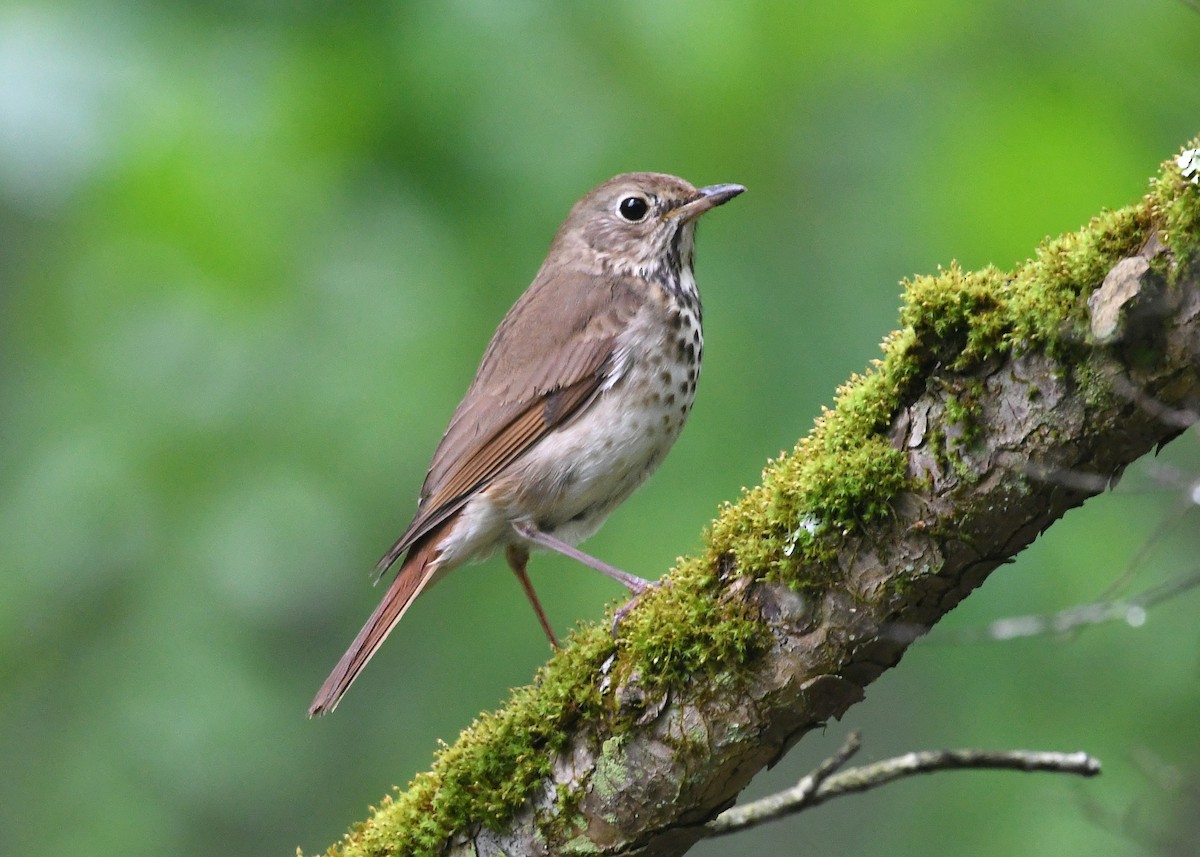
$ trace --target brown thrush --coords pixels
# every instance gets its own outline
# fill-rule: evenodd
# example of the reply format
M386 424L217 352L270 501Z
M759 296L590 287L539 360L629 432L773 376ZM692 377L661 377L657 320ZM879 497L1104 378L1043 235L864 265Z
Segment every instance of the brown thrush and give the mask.
M679 434L692 405L703 351L700 299L693 273L694 229L700 215L743 192L741 185L725 184L697 189L682 179L663 174L633 173L617 176L591 191L571 209L534 281L501 322L434 455L412 523L379 563L380 574L405 557L385 596L314 698L309 716L330 712L417 596L451 569L503 548L552 645L557 643L524 569L532 547L546 548L570 556L641 593L650 583L597 560L572 547L596 532L606 517L656 469Z

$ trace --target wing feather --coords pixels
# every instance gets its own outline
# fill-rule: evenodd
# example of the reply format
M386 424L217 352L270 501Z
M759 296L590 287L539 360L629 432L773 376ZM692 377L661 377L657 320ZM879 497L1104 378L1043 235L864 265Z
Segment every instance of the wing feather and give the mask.
M474 494L550 432L580 414L621 369L614 358L618 335L638 307L640 296L628 278L582 271L548 272L545 266L499 326L485 353L473 384L456 410L435 453L420 496L417 513L407 529L377 565L382 573L420 538L463 506Z

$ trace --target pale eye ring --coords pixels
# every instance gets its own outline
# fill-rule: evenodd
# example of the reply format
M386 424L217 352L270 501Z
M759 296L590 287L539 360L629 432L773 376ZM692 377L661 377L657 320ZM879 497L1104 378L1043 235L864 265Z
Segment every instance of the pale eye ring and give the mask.
M629 222L634 223L639 222L644 219L649 210L649 205L646 199L640 196L630 196L623 199L618 206L618 210L622 218Z

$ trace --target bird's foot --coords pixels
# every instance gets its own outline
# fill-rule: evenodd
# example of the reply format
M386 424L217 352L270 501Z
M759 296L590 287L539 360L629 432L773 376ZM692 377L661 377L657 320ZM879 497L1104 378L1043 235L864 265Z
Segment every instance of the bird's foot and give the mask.
M661 581L642 581L646 584L643 588L635 592L634 596L617 610L614 616L611 628L611 632L614 639L618 638L619 627L624 618L636 607L641 597L648 592L664 585Z

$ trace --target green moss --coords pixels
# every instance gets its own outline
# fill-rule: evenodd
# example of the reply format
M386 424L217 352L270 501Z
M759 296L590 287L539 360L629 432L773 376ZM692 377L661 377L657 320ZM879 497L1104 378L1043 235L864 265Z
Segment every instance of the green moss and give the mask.
M1197 234L1200 229L1200 193L1196 186L1183 178L1174 159L1164 164L1165 168L1153 182L1149 198L1153 205L1155 214L1161 225L1159 237L1175 254L1179 259L1196 261L1197 255ZM1188 149L1200 148L1200 137L1196 137L1183 148Z
M820 564L834 554L845 535L867 521L887 515L891 498L908 486L905 454L882 435L901 399L918 376L916 363L906 355L914 341L911 331L899 331L884 341L885 358L865 375L856 375L839 389L834 409L826 409L812 430L791 453L767 464L758 487L746 492L737 505L727 504L710 532L709 550L712 557L732 556L741 570L787 582L800 589L823 585Z
M964 369L1007 348L1010 325L1007 293L1012 281L994 267L978 272L963 272L956 263L935 275L922 275L906 282L905 305L901 312L901 322L913 330L916 338L926 353L913 355L919 359L941 363L955 369Z
M984 428L982 424L982 400L986 391L983 383L978 378L958 378L946 384L943 427L934 427L926 432L925 447L933 451L941 465L953 471L961 483L973 484L979 477L967 457L968 453L979 444L982 439Z
M1119 258L1137 251L1153 226L1181 259L1193 259L1200 218L1200 192L1182 182L1171 161L1146 198L1133 206L1097 217L1079 232L1044 242L1035 257L1008 274L993 268L970 274L953 265L934 276L919 276L907 283L900 330L884 339L883 358L839 389L833 410L826 410L794 450L767 464L761 484L721 510L701 556L679 561L669 585L647 593L622 624L619 645L605 623L583 628L538 672L533 685L515 690L503 710L481 717L397 798L388 798L329 852L346 856L437 854L450 834L481 824L499 828L541 787L556 754L567 747L577 723L593 723L614 751L637 713L623 710L605 689L633 676L647 692L704 693L708 678L737 682L739 670L762 650L769 636L753 615L724 594L717 570L779 579L799 588L819 588L832 583L833 558L848 534L889 515L894 496L911 486L905 451L894 448L885 434L899 408L925 391L925 377L948 370L966 375L986 360L1036 348L1059 354L1086 344L1086 297ZM978 394L968 384L951 397L946 416L969 436L987 428L978 424L972 398ZM561 793L557 814L543 824L577 830L576 806ZM587 853L590 844L580 838L572 843L574 853ZM944 429L930 425L926 438L946 438Z
M543 826L546 833L561 831L570 833L585 829L588 820L579 813L579 807L584 795L583 791L568 783L558 783L556 787L556 798L555 803L556 817Z
M765 641L765 628L742 607L719 601L715 574L698 560L682 561L669 585L649 591L621 625L619 665L610 662L618 647L606 622L577 631L538 673L532 685L514 690L503 710L481 716L451 745L440 750L430 772L415 777L407 790L373 810L371 820L354 828L328 853L346 855L435 854L450 834L477 824L498 828L535 793L551 770L552 761L572 736L572 727L579 722L608 722L618 736L638 714L616 710L614 700L599 689L606 674L612 675L607 685L619 685L635 666L641 685L648 688L694 684L711 672L725 670L752 657ZM554 815L542 821L547 830L575 829L575 799L563 800L561 795Z
M622 652L628 655L621 663L618 680L635 670L642 685L652 690L691 683L698 676L708 677L727 666L743 663L766 645L766 633L760 622L742 604L720 600L718 582L713 572L716 564L703 558L690 558L679 562L672 574L672 583L643 594L640 605L622 622L620 634Z
M802 589L823 586L821 564L836 552L844 536L868 520L886 515L891 497L908 487L904 452L892 448L883 433L902 404L924 392L923 378L936 369L940 377L957 375L964 380L946 400L946 426L929 426L925 440L962 479L973 479L973 471L962 454L981 438L978 402L985 390L969 374L988 360L1040 348L1058 356L1086 347L1086 298L1118 260L1137 251L1155 225L1179 223L1174 232L1194 235L1199 214L1195 194L1182 194L1169 169L1155 185L1155 193L1126 209L1103 213L1078 232L1043 242L1034 258L1008 273L992 267L969 273L954 264L932 276L918 276L906 282L900 322L905 326L884 340L884 358L840 388L834 409L824 413L794 451L768 463L760 485L746 492L738 503L727 505L712 529L711 551L736 558L739 567L755 575L785 580Z
M949 391L945 403L945 416L948 423L955 428L955 443L961 449L969 448L977 443L981 437L982 431L981 417L982 401L986 391L983 382L976 378L969 378Z
M564 746L571 725L581 717L594 717L600 709L600 696L595 678L613 648L612 636L597 626L581 631L539 671L533 685L514 690L508 704L499 712L483 715L462 733L456 744L441 749L430 772L419 775L398 798L385 800L373 813L370 821L353 829L342 842L330 849L330 854L424 854L437 852L449 834L476 824L498 827L530 796L549 771L554 754Z

